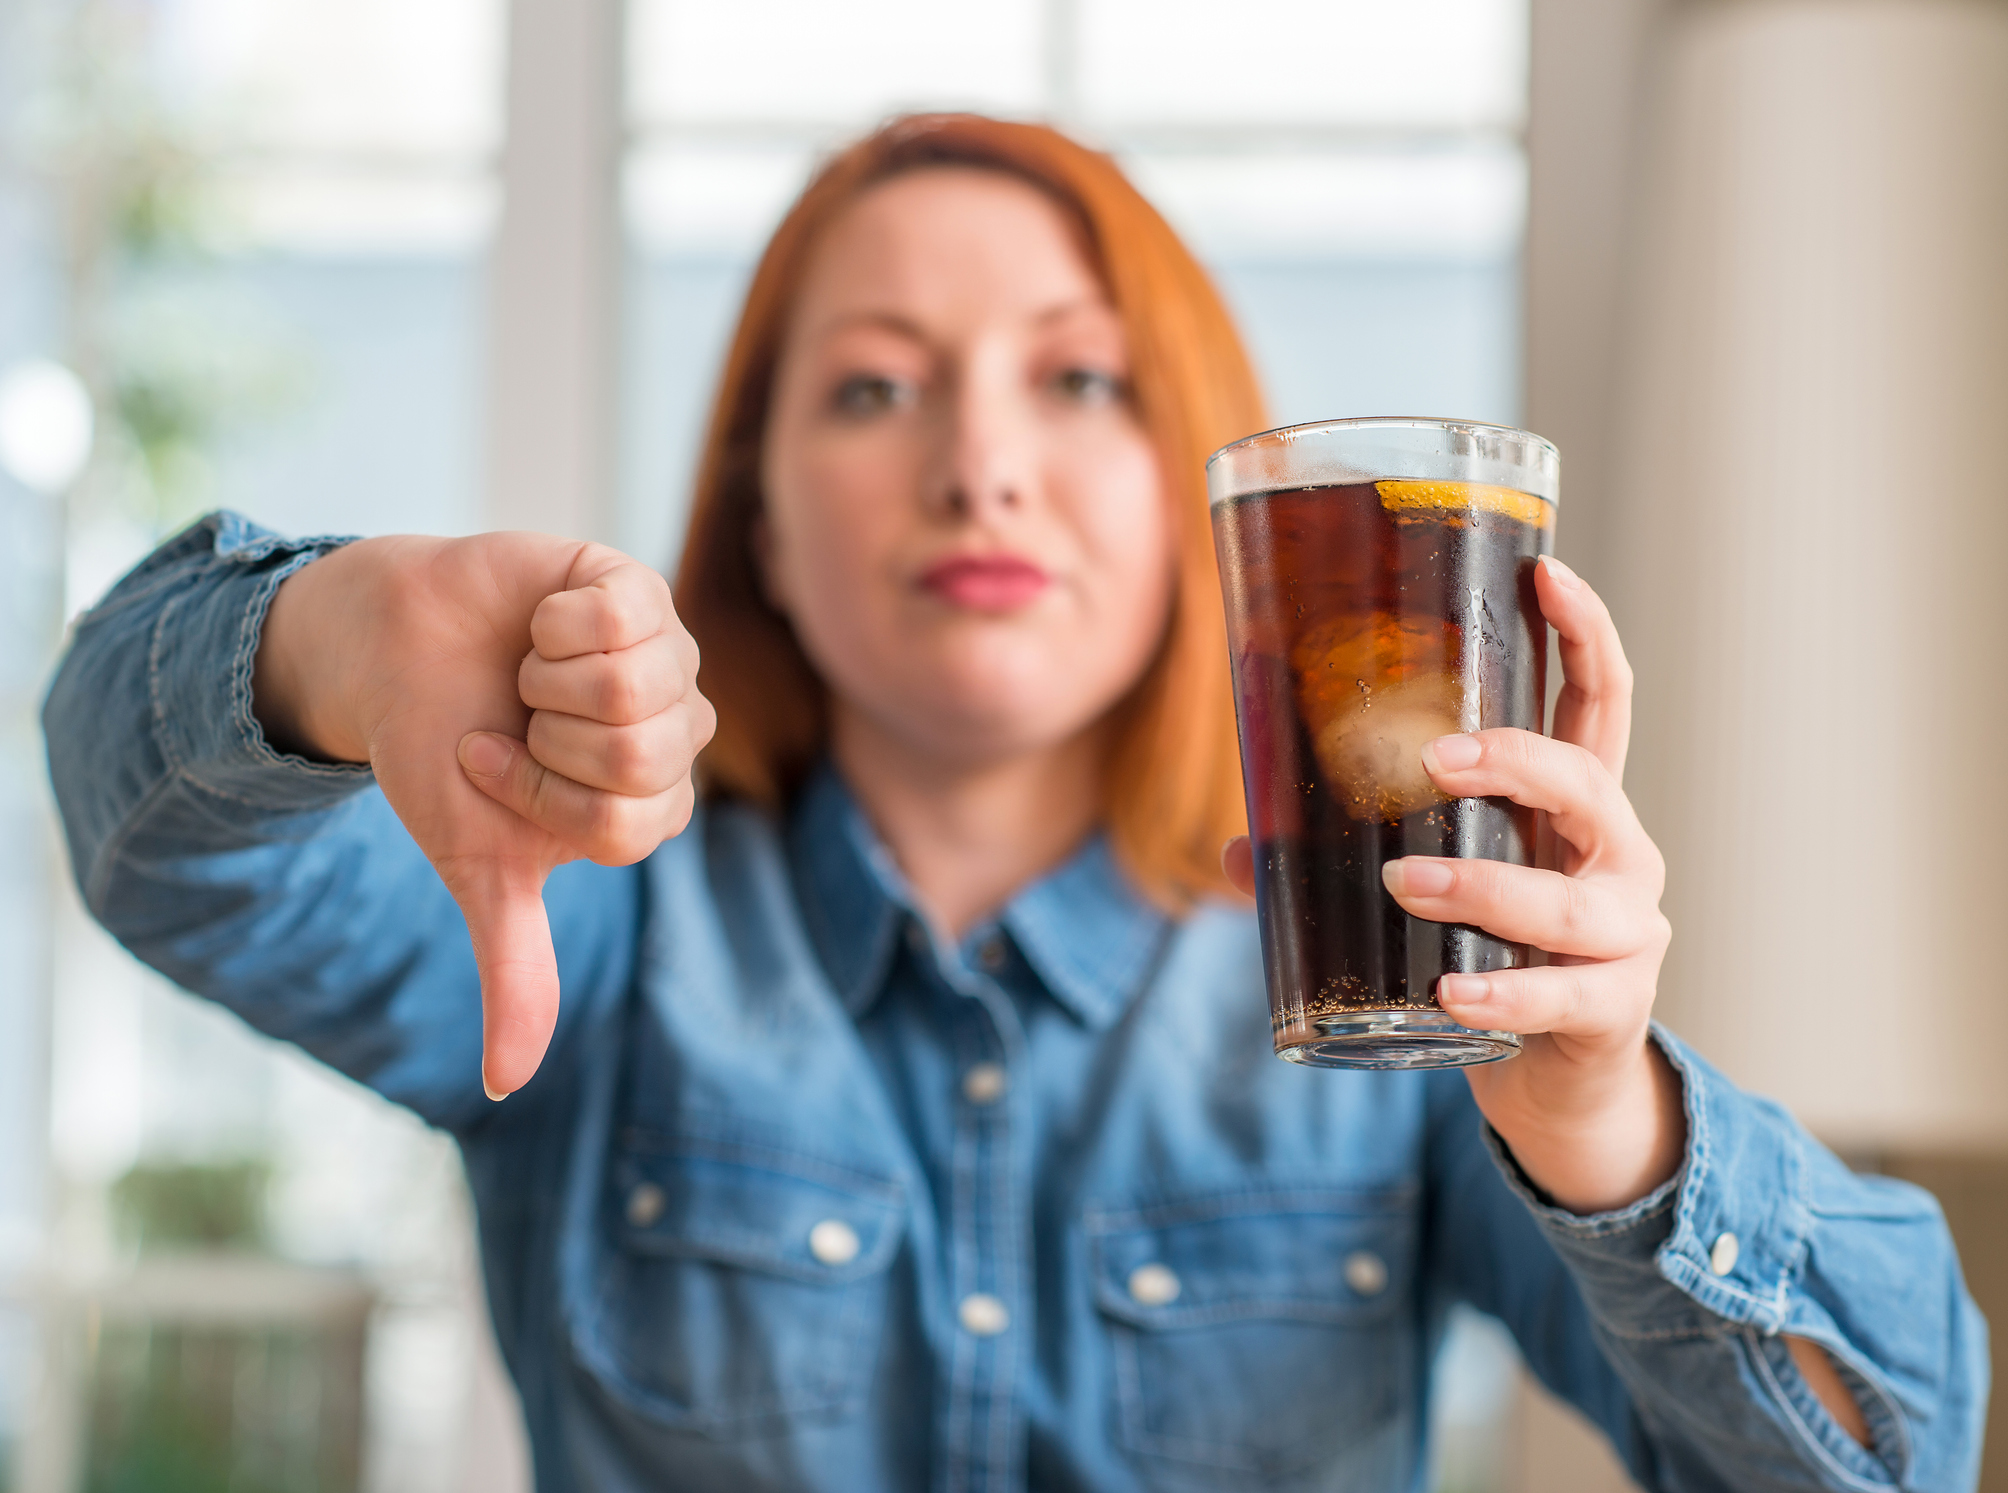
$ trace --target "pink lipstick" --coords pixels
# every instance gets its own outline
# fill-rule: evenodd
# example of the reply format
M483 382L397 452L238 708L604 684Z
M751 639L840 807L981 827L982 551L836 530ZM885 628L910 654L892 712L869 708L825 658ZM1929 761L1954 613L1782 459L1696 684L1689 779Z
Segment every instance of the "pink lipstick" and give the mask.
M1016 610L1032 602L1047 586L1051 580L1043 569L1020 557L1004 554L950 556L927 569L920 578L921 584L950 604L976 611L1001 613Z

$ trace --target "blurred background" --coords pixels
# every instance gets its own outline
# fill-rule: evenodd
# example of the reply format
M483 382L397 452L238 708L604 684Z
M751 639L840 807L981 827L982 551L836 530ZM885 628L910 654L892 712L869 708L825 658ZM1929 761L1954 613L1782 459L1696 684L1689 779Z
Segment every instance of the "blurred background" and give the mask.
M1992 0L987 0L424 0L0 0L0 1485L21 1493L411 1493L524 1487L520 1434L481 1310L457 1156L418 1122L167 988L89 926L74 901L49 810L33 712L67 621L164 534L219 504L293 533L553 529L673 563L703 405L754 254L820 154L897 110L954 106L1056 121L1116 153L1218 275L1254 347L1279 421L1374 413L1448 414L1528 425L1560 443L1567 473L1560 550L1610 595L1640 677L1639 732L1628 783L1671 864L1667 907L1678 931L1661 1010L1738 1080L1783 1099L1855 1164L1919 1178L1946 1202L1982 1303L2008 1321L2008 1012L1996 950L2008 813L1977 778L2008 719L2008 593L1995 566L2008 532L2008 13ZM1462 1318L1441 1367L1439 1493L1626 1487L1581 1424L1527 1384L1496 1326Z

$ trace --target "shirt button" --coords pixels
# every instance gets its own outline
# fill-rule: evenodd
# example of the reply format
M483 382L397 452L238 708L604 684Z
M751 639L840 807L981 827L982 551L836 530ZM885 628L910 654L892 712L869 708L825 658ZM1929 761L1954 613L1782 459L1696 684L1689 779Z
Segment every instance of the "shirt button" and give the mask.
M1009 1327L1009 1313L1004 1303L994 1296L986 1293L972 1293L961 1300L958 1310L960 1325L968 1332L978 1337L989 1337L1003 1333Z
M1167 1305L1178 1297L1182 1289L1182 1283L1171 1269L1159 1263L1151 1263L1138 1267L1129 1275L1127 1285L1132 1299L1141 1305L1151 1307Z
M978 950L978 960L982 969L992 974L997 973L1003 969L1007 960L1007 949L1002 935L993 935L983 941Z
M1727 1276L1736 1265L1740 1251L1739 1241L1733 1232L1724 1232L1715 1240L1709 1255L1710 1270L1717 1276Z
M1375 1296L1385 1289L1388 1281L1387 1267L1380 1256L1371 1251L1359 1250L1348 1255L1343 1264L1343 1276L1348 1286L1360 1296Z
M809 1249L817 1261L830 1266L840 1266L850 1263L860 1252L860 1240L852 1227L840 1220L826 1219L815 1224L808 1235Z
M1008 1087L1008 1074L1001 1064L986 1061L975 1064L966 1071L962 1083L962 1091L966 1100L973 1105L986 1106L993 1104L1003 1097Z
M652 1182L643 1182L633 1188L627 1196L625 1212L628 1223L635 1228L649 1228L661 1218L666 1208L666 1197L662 1188Z

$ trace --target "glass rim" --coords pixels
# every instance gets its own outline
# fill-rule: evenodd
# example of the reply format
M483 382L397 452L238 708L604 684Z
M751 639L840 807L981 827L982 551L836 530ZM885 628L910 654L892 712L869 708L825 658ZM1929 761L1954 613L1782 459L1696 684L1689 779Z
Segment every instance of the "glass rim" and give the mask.
M1535 495L1551 505L1559 503L1551 474L1559 473L1560 453L1554 443L1524 428L1485 421L1447 417L1375 415L1296 423L1253 433L1216 449L1204 462L1210 486L1216 465L1233 455L1258 448L1286 448L1322 437L1381 431L1423 431L1457 433L1494 439L1509 439L1525 449L1525 459L1509 462L1532 472L1546 471L1551 477L1548 490Z

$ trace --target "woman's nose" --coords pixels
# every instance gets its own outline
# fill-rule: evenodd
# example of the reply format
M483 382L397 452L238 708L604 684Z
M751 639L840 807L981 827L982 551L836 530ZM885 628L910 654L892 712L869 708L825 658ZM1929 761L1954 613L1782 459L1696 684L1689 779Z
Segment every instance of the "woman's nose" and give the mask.
M1011 409L1011 401L993 388L963 386L943 422L941 461L934 489L937 502L948 517L968 522L1021 508L1029 498L1032 462L1022 412Z
M992 485L957 482L950 486L945 495L944 503L949 515L959 519L979 518L985 508L991 506L1007 510L1019 507L1020 499L1018 489L1008 484Z

